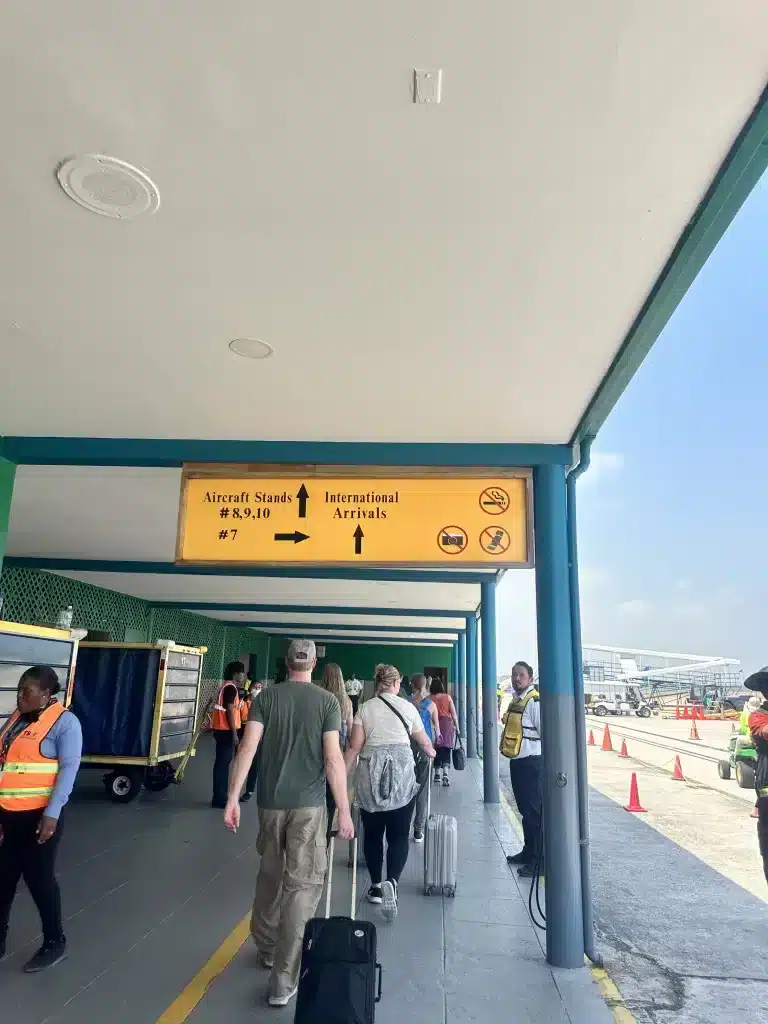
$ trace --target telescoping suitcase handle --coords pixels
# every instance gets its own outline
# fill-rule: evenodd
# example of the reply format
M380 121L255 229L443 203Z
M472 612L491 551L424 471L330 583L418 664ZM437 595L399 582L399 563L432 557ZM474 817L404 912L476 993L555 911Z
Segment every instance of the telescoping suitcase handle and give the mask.
M327 884L326 888L325 917L329 918L330 914L335 843L335 838L338 833L334 831L331 836L328 853ZM350 917L353 921L355 917L357 898L357 866L358 840L357 835L354 835L353 842L352 884Z

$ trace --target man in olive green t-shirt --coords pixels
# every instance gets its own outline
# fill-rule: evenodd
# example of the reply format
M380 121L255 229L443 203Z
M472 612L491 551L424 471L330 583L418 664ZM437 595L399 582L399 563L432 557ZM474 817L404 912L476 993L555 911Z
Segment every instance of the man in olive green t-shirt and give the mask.
M252 706L233 772L225 814L226 827L235 832L240 820L239 794L257 750L261 746L257 784L259 823L257 849L261 857L250 927L263 964L271 969L269 1003L274 1006L285 1006L297 991L303 933L307 921L314 915L322 890L327 863L326 836L326 778L339 810L339 836L350 840L354 834L347 793L346 772L340 746L341 713L336 697L310 682L316 659L315 644L309 640L292 640L286 657L288 680L263 691Z

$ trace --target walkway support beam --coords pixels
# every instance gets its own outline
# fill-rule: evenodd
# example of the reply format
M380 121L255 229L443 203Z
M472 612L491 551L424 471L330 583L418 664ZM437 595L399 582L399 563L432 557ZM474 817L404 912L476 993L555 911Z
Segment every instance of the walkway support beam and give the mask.
M483 758L484 802L494 804L499 804L499 772L497 692L496 641L496 592L495 581L481 584L481 606L482 686Z
M477 757L478 682L477 673L477 621L474 613L466 617L466 650L467 672L467 724L466 732L467 756L472 759Z
M457 690L458 700L457 707L460 731L466 743L467 731L467 649L465 632L460 632L458 643L458 685Z
M579 830L579 805L570 599L566 483L564 467L540 467L534 470L534 524L539 683L541 710L543 769L543 811L547 907L547 960L552 966L570 968L583 967L584 955Z
M13 493L16 467L14 463L0 457L0 571L2 567L5 552Z

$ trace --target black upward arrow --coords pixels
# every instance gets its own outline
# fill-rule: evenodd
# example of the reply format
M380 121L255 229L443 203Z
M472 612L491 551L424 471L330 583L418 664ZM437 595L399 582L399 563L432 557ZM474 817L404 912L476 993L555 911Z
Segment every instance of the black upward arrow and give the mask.
M302 483L301 487L297 493L297 497L299 501L299 509L298 514L299 518L305 518L306 514L307 500L309 496L306 486Z
M360 555L362 552L362 542L364 535L363 531L360 525L358 525L353 535L355 539L355 554Z
M298 531L290 533L275 533L274 536L275 541L291 541L297 544L309 538L309 536Z

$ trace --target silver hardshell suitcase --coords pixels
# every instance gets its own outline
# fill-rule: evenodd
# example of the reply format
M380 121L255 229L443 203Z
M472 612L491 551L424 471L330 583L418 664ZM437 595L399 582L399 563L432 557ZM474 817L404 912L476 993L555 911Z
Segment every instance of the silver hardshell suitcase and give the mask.
M431 813L431 788L428 799L428 813L426 826L424 850L424 891L426 895L440 894L451 897L455 896L457 880L458 840L456 817Z

